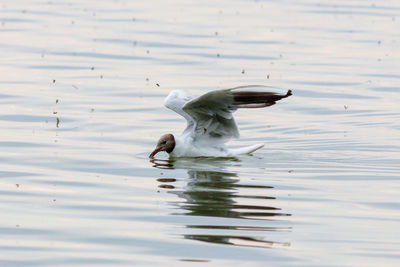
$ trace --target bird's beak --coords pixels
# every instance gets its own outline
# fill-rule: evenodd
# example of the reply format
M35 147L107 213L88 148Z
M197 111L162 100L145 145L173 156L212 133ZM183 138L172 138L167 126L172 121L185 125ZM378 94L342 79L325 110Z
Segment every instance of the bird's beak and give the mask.
M157 147L149 156L149 158L153 158L159 151L160 153L161 147Z

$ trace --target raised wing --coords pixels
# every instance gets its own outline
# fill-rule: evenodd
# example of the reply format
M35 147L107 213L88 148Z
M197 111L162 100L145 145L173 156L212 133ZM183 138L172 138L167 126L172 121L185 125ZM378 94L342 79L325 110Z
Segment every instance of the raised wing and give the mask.
M183 106L191 100L193 99L191 96L184 91L180 90L174 90L169 93L169 94L164 101L164 105L168 108L174 111L182 116L186 119L188 124L186 129L185 131L194 126L194 122L191 116L186 113L183 109Z
M291 95L291 89L284 96L271 91L274 88L263 86L243 86L230 89L216 90L207 93L186 103L181 109L194 120L194 132L196 137L209 136L207 137L221 138L224 140L239 137L239 133L232 113L239 108L260 108L270 106L276 103L276 101Z

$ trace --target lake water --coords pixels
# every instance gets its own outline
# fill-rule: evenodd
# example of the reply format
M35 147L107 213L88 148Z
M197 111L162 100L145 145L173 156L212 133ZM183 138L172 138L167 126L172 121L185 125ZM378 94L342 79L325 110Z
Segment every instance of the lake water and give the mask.
M141 265L192 266L395 266L400 264L400 1L293 1L178 1L6 1L0 3L0 215L0 266L124 266ZM235 113L242 139L231 142L232 147L264 142L267 146L253 154L231 159L170 159L161 152L154 161L148 157L160 135L170 132L179 135L186 123L181 117L163 106L164 97L173 89L182 89L199 96L209 90L259 84L294 90L292 96L267 109L241 110Z

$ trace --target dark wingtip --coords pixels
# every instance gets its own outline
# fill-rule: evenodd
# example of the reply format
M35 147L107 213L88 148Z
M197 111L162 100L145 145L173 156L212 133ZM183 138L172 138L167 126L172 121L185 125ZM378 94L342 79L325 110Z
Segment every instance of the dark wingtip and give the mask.
M284 98L288 97L292 95L292 90L288 90L286 94L279 94L272 92L260 92L246 91L234 92L233 95L234 101L234 105L238 108L261 108L273 105L278 101Z

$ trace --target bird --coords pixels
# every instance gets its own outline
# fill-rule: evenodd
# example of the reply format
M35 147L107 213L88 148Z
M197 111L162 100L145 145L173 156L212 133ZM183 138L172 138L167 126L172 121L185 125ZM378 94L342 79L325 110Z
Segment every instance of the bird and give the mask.
M262 108L274 105L278 101L292 95L292 90L288 90L286 94L279 94L271 90L273 87L258 85L249 85L226 89L221 89L210 91L196 98L194 98L182 90L172 90L165 99L164 105L185 118L187 122L187 126L180 136L175 136L170 133L162 135L158 141L156 147L148 157L153 158L159 152L164 151L173 157L233 157L243 154L249 154L263 147L265 144L259 144L237 148L229 148L224 144L229 140L235 138L239 138L239 131L234 118L233 114L237 109L248 108Z

